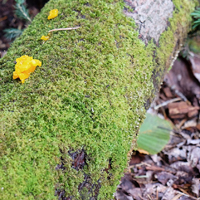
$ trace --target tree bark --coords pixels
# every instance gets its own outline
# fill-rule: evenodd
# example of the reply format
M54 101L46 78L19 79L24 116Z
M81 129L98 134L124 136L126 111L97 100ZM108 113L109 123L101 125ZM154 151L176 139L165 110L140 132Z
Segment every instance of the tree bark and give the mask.
M0 196L4 199L59 199L86 199L111 199L127 164L130 153L135 146L136 135L145 115L146 110L158 90L164 74L172 64L185 39L190 26L191 20L190 14L198 3L194 0L150 0L146 1L140 0L82 0L50 0L24 32L12 45L5 57L0 60L0 99L0 115L1 123L0 170L1 184ZM42 62L42 66L37 68L23 84L18 80L13 80L12 76L16 58L23 55L28 55ZM42 35L47 35L49 30L63 28L77 27L81 27L74 30L62 30L51 33L50 39L44 42L40 40ZM60 11L57 18L49 20L47 18L49 11L56 8Z

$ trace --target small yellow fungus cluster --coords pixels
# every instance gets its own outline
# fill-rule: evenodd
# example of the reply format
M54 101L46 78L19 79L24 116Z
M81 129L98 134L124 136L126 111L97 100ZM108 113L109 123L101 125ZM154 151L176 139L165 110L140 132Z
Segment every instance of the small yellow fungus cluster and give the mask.
M26 55L22 56L21 57L16 59L15 71L13 73L13 79L15 79L19 78L23 84L25 82L25 78L26 80L30 75L30 73L34 72L34 71L36 68L36 66L41 66L42 62L36 59L33 59L33 57L30 57Z
M37 66L41 66L42 62L36 59L33 59L33 57L30 57L26 55L16 59L15 71L13 73L13 79L15 79L19 78L23 84L25 82L25 78L26 80L30 75L30 73L34 72ZM58 9L54 9L49 12L48 20L52 19L58 16ZM44 34L41 38L41 40L47 41L50 37L50 35L44 36Z
M58 9L54 9L49 12L48 20L52 19L58 16ZM49 34L48 36L44 36L44 34L41 38L41 40L42 40L46 41L50 39L50 38Z
M41 38L41 40L47 41L50 37L51 36L44 36L44 34Z
M48 20L52 19L58 16L58 9L54 9L49 12Z

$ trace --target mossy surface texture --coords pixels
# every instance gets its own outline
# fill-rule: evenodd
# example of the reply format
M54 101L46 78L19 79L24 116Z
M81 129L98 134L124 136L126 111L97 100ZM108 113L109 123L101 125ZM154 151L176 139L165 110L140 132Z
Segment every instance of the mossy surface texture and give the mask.
M42 10L24 32L22 36L15 41L5 57L0 60L0 145L0 199L6 200L15 199L59 199L54 196L55 188L65 189L67 196L72 196L76 199L81 199L77 188L84 180L85 173L90 176L91 182L95 184L99 181L101 185L97 199L112 199L113 194L127 164L127 154L131 147L132 140L136 137L136 133L145 113L144 103L152 94L153 84L151 78L158 65L153 61L157 59L159 63L164 64L175 46L172 33L176 31L176 24L182 23L182 27L187 26L190 19L189 15L194 7L194 1L175 1L176 8L182 6L181 10L177 9L175 13L176 17L170 21L171 25L162 37L168 39L161 39L160 49L151 42L146 46L138 37L138 32L134 21L123 14L124 3L120 1L104 0L81 0L77 1L69 0L51 0ZM42 61L42 66L37 68L22 85L19 80L12 79L16 58L26 54ZM77 171L71 167L73 161L67 151L76 151L83 149L87 154L85 167ZM40 39L42 35L47 35L48 31L55 28L65 28L79 26L77 30L54 32L49 40L43 43ZM55 8L59 9L59 15L55 19L47 20L49 11ZM56 166L61 163L60 156L65 160L65 170L55 170ZM110 170L105 170L109 164L110 160L111 166ZM179 22L181 17L184 22Z

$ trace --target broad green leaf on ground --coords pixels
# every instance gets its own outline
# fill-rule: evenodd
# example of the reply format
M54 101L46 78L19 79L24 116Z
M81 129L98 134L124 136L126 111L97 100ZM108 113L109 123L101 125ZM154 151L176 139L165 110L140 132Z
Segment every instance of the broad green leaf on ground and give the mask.
M137 144L138 148L146 151L150 154L155 154L161 151L168 142L170 137L170 131L172 128L172 127L169 122L165 120L158 117L158 116L147 113L146 115L146 119L144 121L139 131L139 135L137 140Z

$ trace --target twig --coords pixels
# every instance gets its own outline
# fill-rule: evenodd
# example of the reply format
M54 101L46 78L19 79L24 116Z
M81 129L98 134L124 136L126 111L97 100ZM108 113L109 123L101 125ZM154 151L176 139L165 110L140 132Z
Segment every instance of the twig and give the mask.
M80 28L81 27L74 27L70 28L63 28L53 29L48 32L58 31L67 30L72 30Z
M168 87L170 87L170 89L174 91L176 95L177 95L189 105L191 105L191 104L188 100L181 92L177 90L175 85L173 85L171 86L167 84Z
M152 200L151 196L148 194L147 195L150 200Z
M137 167L143 165L151 166L151 165L147 163L141 162L141 163L134 165ZM130 167L134 166L133 164L132 166L128 166Z
M147 170L156 171L164 171L166 170L162 168L157 166L147 166L146 168Z
M180 130L183 125L188 119L186 118L182 120L177 126L178 130L179 128Z
M135 176L134 178L138 179L141 178L148 178L148 176L146 175L143 175L139 176Z
M172 200L177 200L182 196L184 195L182 194L178 194L174 197L173 198Z
M140 194L138 194L139 197L143 200L144 200Z
M158 198L158 187L156 187L156 200L160 200Z
M176 89L173 91L182 99L186 102L189 104L187 105L191 105L191 104L187 99L181 92Z
M155 110L159 109L161 107L168 105L168 104L174 102L179 101L182 99L180 98L173 98L175 99L171 99L160 104L154 107Z
M178 193L191 198L195 200L199 200L199 198L194 197L190 195L188 195L182 192L176 191Z

